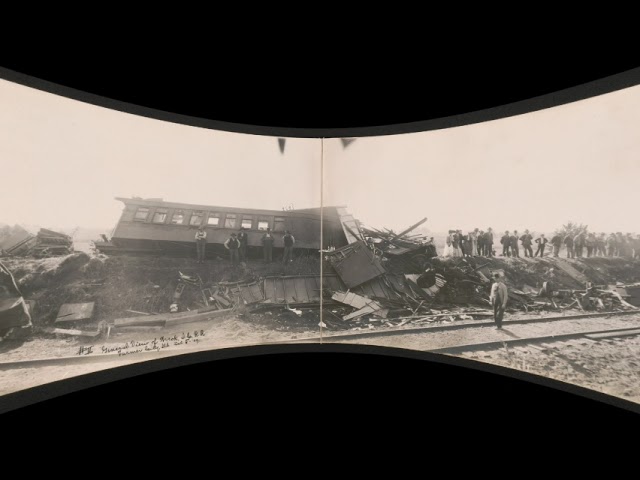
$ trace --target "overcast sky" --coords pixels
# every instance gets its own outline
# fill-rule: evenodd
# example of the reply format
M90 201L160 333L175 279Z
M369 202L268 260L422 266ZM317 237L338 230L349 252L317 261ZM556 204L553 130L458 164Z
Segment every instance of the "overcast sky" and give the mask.
M640 85L631 88L567 105L485 123L443 130L393 136L359 138L344 150L339 140L325 140L325 203L345 203L359 219L372 226L400 229L428 216L426 226L437 233L452 228L468 229L493 227L497 231L528 228L540 232L549 232L570 220L584 223L598 231L640 232L640 217L637 212L640 201Z
M338 139L325 140L325 205L346 205L355 216L371 226L400 229L428 216L426 227L437 233L451 228L509 230L551 231L568 220L586 223L598 231L640 231L636 209L640 202L640 86L563 106L485 123L444 130L392 136L360 138L344 149ZM300 209L319 205L320 140L288 138L284 156L280 152L275 138L214 131L153 120L82 103L0 80L0 165L3 177L0 192L0 223L20 223L50 227L113 227L123 207L113 196L160 197L172 201L213 205L280 209L289 203Z
M0 223L21 223L48 227L69 227L112 228L118 220L124 204L114 200L115 196L161 197L170 201L211 205L278 209L291 204L296 208L320 206L320 141L312 139L287 139L284 156L280 152L276 138L230 133L179 125L109 110L0 80L0 163L2 183L0 190Z

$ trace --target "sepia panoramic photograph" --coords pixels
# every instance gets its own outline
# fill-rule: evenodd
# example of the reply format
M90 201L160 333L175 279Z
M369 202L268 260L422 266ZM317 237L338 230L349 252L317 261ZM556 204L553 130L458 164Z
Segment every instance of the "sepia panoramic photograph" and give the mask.
M0 203L0 395L96 371L180 354L253 345L303 343L365 344L436 353L504 367L560 381L640 403L640 224L633 210L639 199L637 180L640 176L640 86L556 107L476 124L407 134L341 138L290 138L240 134L171 123L91 105L0 79L0 157L4 174Z

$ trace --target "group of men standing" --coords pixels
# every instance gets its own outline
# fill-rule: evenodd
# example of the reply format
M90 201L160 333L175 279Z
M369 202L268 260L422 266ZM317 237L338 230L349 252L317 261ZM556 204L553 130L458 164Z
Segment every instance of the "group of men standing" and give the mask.
M237 266L241 262L246 262L247 258L248 239L248 235L245 228L240 228L238 233L231 233L229 237L224 243L224 247L229 253L229 258L233 266ZM275 242L275 238L270 228L267 228L261 239L263 250L263 258L266 263L271 263L273 260L273 249ZM195 235L197 259L197 263L204 263L206 253L207 233L202 225L198 230ZM286 229L283 236L283 242L284 250L282 263L287 264L293 261L293 251L295 243L295 237Z
M583 258L586 252L586 257L605 256L611 257L615 256L633 258L640 258L640 234L635 238L630 234L624 235L619 232L615 234L611 233L608 237L605 233L596 234L583 231L564 235L556 233L549 241L542 233L535 241L538 247L534 255L532 247L534 242L533 237L526 229L523 235L519 236L517 230L511 234L506 230L500 241L503 247L502 256L509 257L520 257L519 241L523 249L525 257L544 256L547 243L551 244L553 257L558 257L563 244L566 248L566 258Z
M450 230L446 242L446 246L444 256L463 256L467 257L476 256L484 256L489 257L494 256L493 243L494 245L494 237L492 229L488 228L486 232L476 228L473 232L469 232L465 236L461 230Z
M567 258L583 258L585 251L587 257L603 256L615 257L640 258L640 235L636 235L635 239L629 232L625 236L620 232L608 234L602 233L597 235L593 232L589 233L582 231L575 235L569 235L565 236L563 242L566 247L567 253Z
M500 241L502 245L502 256L509 257L520 257L519 241L521 244L525 257L532 257L543 256L548 242L550 241L542 233L534 242L534 237L530 234L529 230L525 230L524 234L520 236L517 230L514 230L512 234L508 231L505 232ZM554 249L554 255L557 257L556 248L558 252L561 245L562 239L557 236L553 236L550 242ZM537 246L535 254L534 254L532 246L535 242Z

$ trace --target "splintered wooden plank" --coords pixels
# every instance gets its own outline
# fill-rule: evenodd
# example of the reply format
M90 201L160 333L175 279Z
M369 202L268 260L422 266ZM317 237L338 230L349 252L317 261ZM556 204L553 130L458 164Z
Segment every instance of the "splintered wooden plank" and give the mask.
M307 292L306 283L306 279L303 277L293 278L294 294L296 304L297 303L309 303L309 296Z
M264 288L265 298L271 301L271 302L275 302L276 300L276 286L275 281L277 281L273 278L265 278L264 283Z
M242 298L246 304L250 304L262 301L264 298L261 288L258 284L252 284L248 285L243 285L239 286Z
M373 296L383 298L388 297L383 286L384 284L381 283L379 278L377 278L368 283L369 284L373 291Z
M274 302L277 303L283 303L286 301L285 296L285 288L284 284L285 280L280 278L276 278L278 279L274 279L275 287L275 295Z
M283 297L286 303L295 303L296 301L295 294L296 296L295 285L295 280L297 279L291 278L285 278L283 284L284 291L283 293Z
M200 321L204 321L212 319L223 316L233 311L233 309L229 309L217 310L201 313L196 313L193 315L167 319L165 326L167 327L191 323Z
M87 303L65 304L62 305L56 318L55 323L60 323L64 322L88 320L93 316L95 302L89 302Z
M304 278L305 285L305 289L307 293L310 302L315 302L319 301L320 297L320 291L317 280L318 277L313 276L309 276Z
M100 331L83 331L75 329L48 328L44 330L49 333L62 334L66 335L79 336L95 337L100 335Z

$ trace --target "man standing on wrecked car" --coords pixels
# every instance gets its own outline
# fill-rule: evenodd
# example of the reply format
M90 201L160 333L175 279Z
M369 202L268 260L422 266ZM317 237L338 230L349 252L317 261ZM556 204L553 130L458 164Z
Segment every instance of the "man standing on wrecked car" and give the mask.
M525 257L533 257L532 243L533 239L532 235L530 234L528 228L520 238L525 253Z
M544 253L546 244L549 241L546 239L544 234L540 234L540 237L534 242L538 243L538 247L534 256L535 257L537 257L539 253L541 258L544 257Z
M484 256L485 254L485 232L481 230L478 234L477 239L477 255L480 256Z
M272 263L272 254L274 242L274 237L271 232L271 228L267 228L266 233L263 234L261 241L263 246L264 260L265 263Z
M284 246L283 263L285 265L293 261L293 250L295 242L295 239L288 230L286 230L283 239Z
M552 244L553 248L553 257L559 257L559 254L561 246L563 242L562 236L558 233L557 233L551 238L550 243Z
M237 238L240 244L239 251L239 258L241 262L246 262L247 258L247 250L248 236L246 232L244 227L241 227L239 232Z
M496 329L502 329L502 323L508 299L508 293L506 285L503 282L499 273L494 273L494 282L491 288L490 300L494 309L494 320L496 324Z
M570 232L564 237L563 243L565 244L567 251L567 258L574 258L574 242L573 237Z
M510 256L510 252L511 238L509 232L510 231L505 231L505 233L501 239L501 242L500 242L503 246L502 256L504 257L508 257Z
M472 256L476 256L479 255L479 242L478 244L479 236L479 229L475 227L474 231L469 234L469 235L471 239L471 244Z
M514 230L513 236L512 234L510 238L510 242L511 252L513 257L519 257L518 235L518 231Z
M490 226L485 234L485 249L487 253L486 254L487 257L492 257L493 255L493 248L494 238L493 234L492 229Z
M196 246L197 254L197 263L203 263L204 261L206 252L207 234L203 226L200 226L195 235Z
M240 243L237 238L235 233L232 233L229 239L225 240L224 246L229 250L230 258L231 263L234 267L238 265L239 261L239 255L238 250L239 252Z

